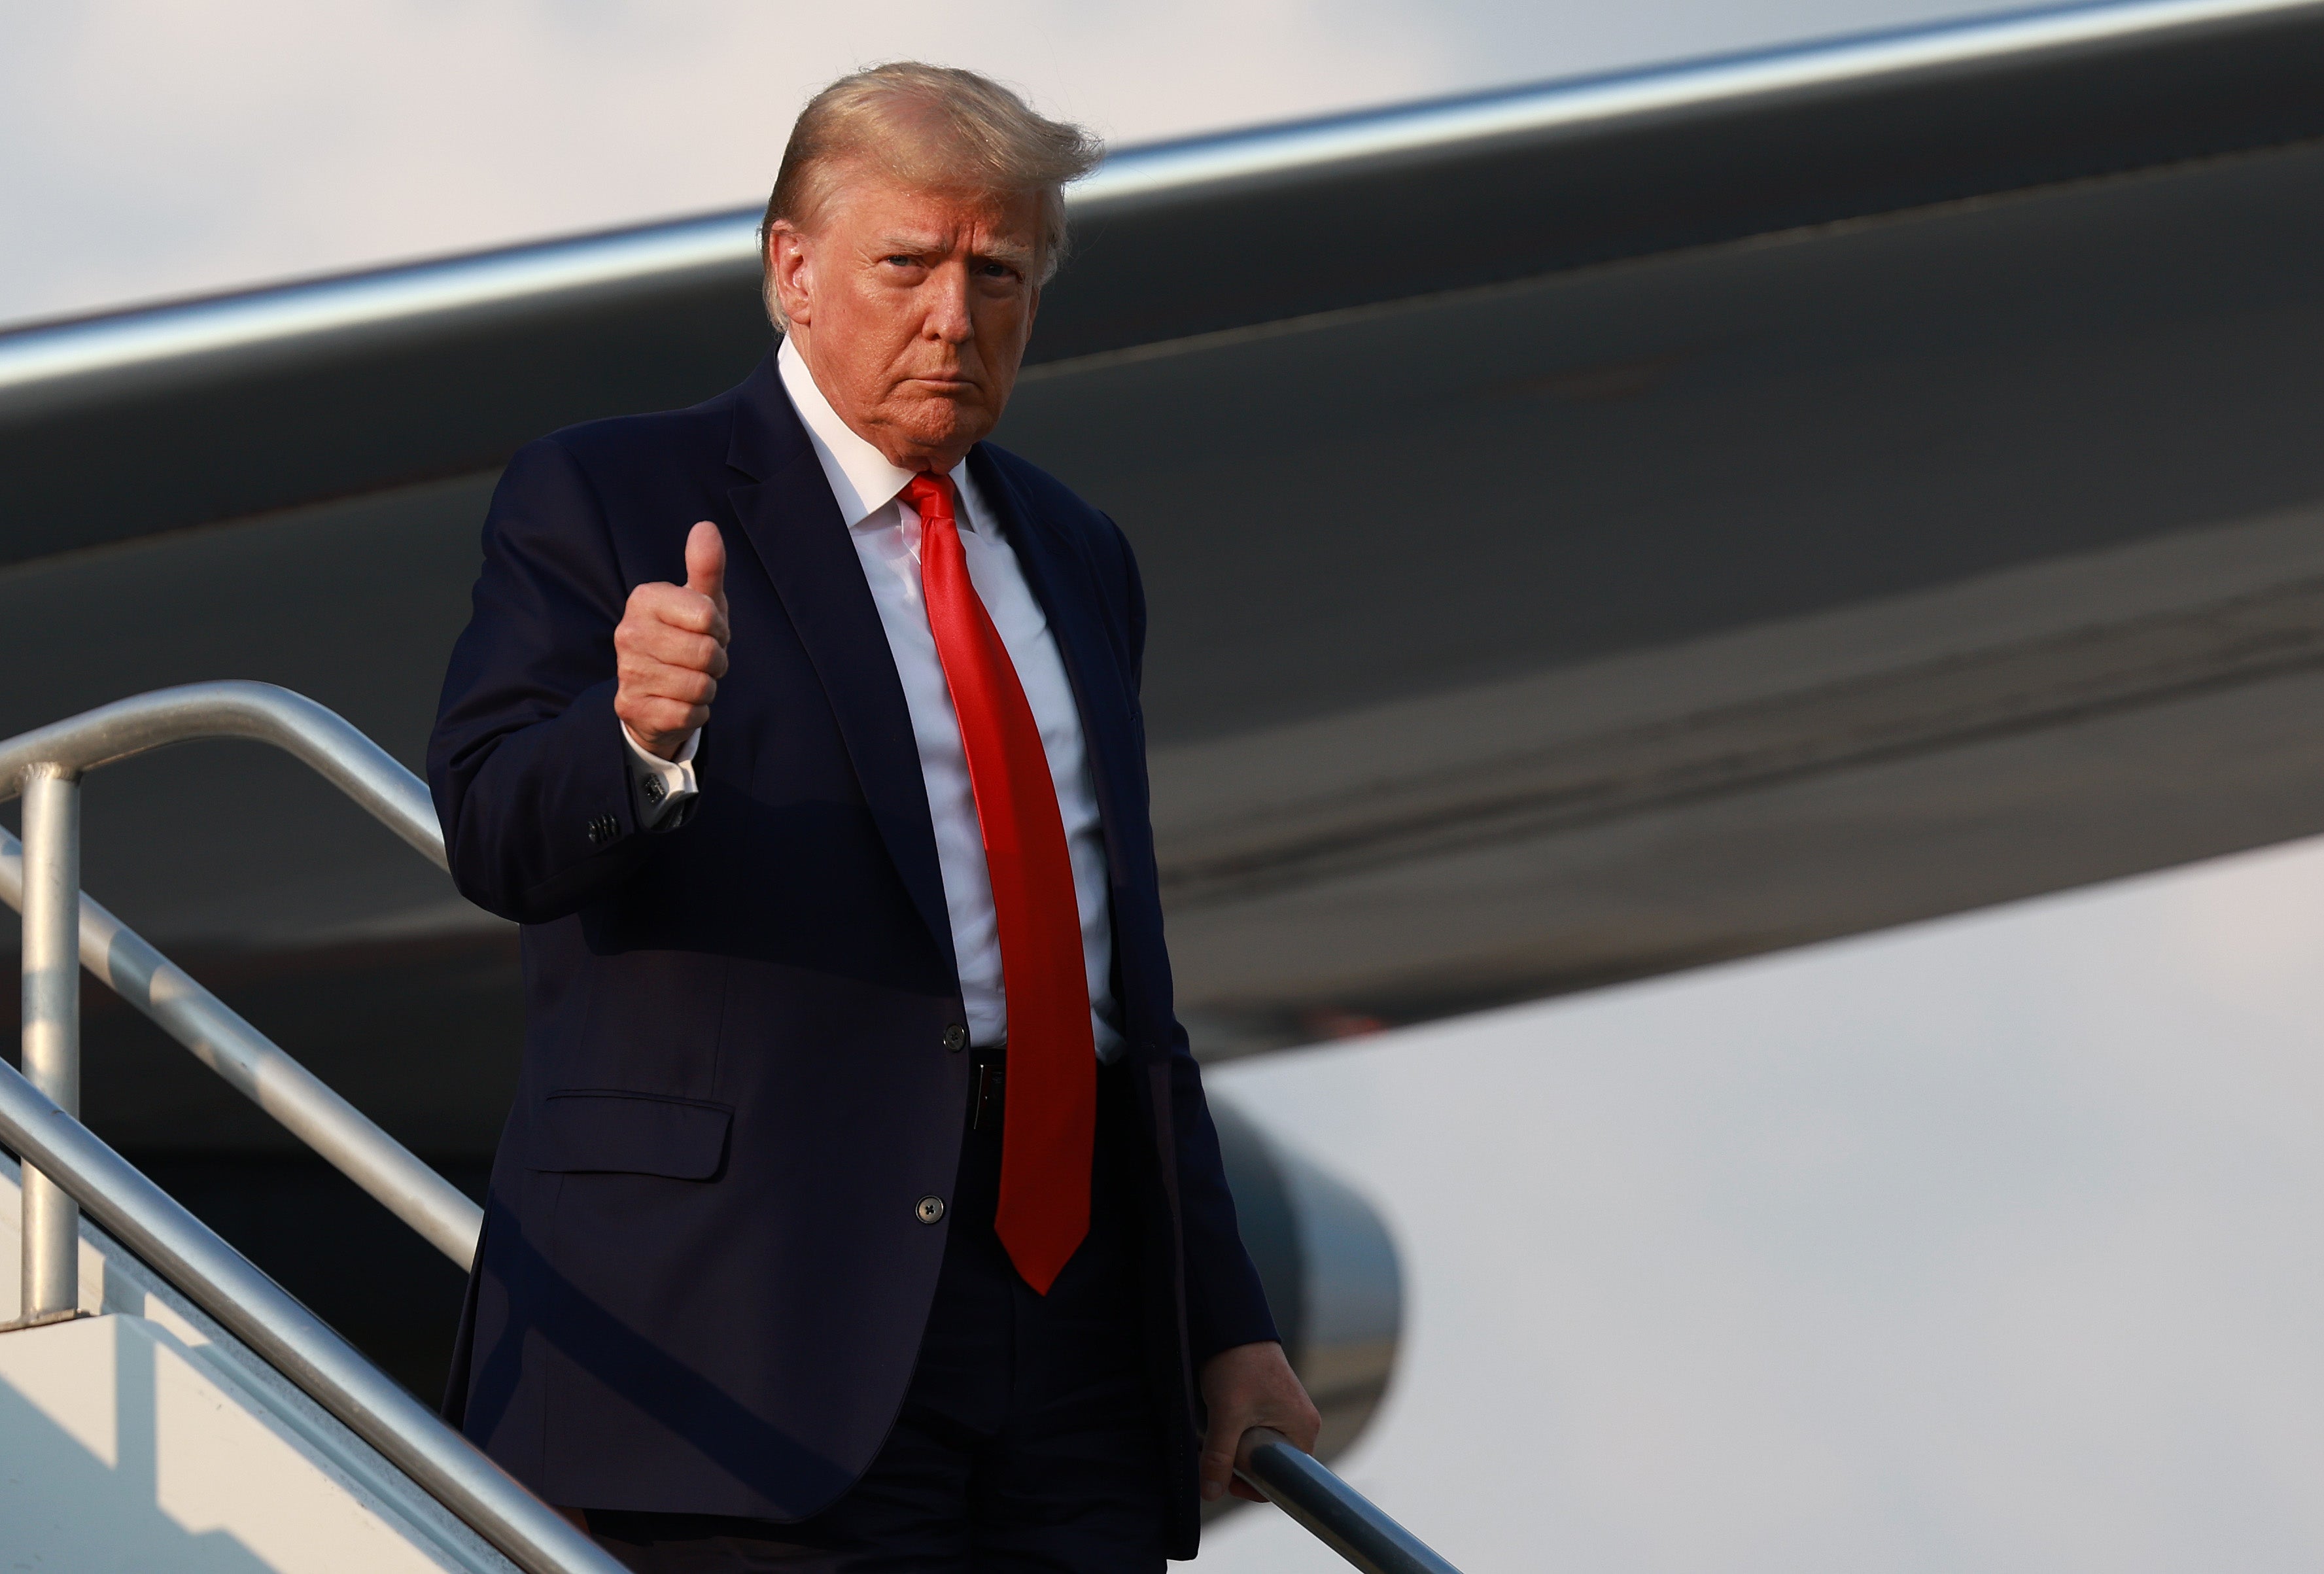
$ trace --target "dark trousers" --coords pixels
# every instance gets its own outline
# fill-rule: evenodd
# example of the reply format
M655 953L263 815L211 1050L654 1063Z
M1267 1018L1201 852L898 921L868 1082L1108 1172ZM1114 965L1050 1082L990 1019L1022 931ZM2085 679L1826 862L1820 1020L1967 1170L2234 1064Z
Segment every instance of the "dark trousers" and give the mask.
M702 1515L591 1511L588 1526L597 1542L639 1574L735 1574L760 1569L838 1574L1160 1574L1164 1464L1139 1342L1137 1221L1130 1168L1137 1122L1126 1078L1102 1069L1091 1233L1045 1296L1035 1293L1014 1270L992 1229L1001 1159L1001 1053L978 1051L965 1135L945 1259L916 1370L894 1431L864 1477L827 1510L790 1524Z

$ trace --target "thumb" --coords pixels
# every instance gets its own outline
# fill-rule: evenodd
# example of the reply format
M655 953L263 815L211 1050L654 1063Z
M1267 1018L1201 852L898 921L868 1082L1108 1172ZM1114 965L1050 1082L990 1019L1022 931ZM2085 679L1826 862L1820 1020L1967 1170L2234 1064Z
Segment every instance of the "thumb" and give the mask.
M727 557L721 534L715 524L705 520L693 525L686 543L685 557L687 576L685 588L711 597L724 611L724 581Z

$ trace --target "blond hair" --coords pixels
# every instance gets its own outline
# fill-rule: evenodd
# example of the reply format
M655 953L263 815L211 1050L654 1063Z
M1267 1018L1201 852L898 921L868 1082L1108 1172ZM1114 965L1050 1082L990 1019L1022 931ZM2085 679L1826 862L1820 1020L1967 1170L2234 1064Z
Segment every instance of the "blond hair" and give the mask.
M816 227L834 192L835 175L844 164L869 164L908 183L932 189L1036 196L1038 202L1038 282L1046 284L1064 260L1068 242L1062 187L1094 169L1104 153L1101 141L1078 125L1048 119L1033 109L1016 92L973 71L899 60L842 77L817 93L801 111L786 148L760 230L762 267L767 266L768 241L779 223L805 233ZM784 322L770 273L764 282L768 310L778 324Z

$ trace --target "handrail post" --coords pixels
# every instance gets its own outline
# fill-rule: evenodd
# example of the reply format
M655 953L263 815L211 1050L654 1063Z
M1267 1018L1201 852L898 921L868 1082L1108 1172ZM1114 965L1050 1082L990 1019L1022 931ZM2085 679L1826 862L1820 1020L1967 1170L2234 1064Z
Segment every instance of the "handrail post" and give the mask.
M26 1079L69 1115L78 1116L79 1103L79 785L77 774L59 765L38 763L26 770L23 782L23 898L22 961L22 1063ZM23 1168L21 1194L22 1297L18 1327L69 1319L78 1310L78 1205L64 1190L28 1163Z

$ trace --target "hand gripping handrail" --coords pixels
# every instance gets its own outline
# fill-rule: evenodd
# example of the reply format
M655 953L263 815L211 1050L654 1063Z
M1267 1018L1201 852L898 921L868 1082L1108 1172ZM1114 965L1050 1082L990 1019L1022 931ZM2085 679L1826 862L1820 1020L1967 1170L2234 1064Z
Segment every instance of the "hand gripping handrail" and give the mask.
M1363 1574L1458 1574L1460 1570L1318 1460L1272 1429L1259 1428L1245 1435L1248 1442L1236 1474Z
M179 1203L14 1069L0 1062L0 1140L69 1195L105 1229L529 1574L622 1574L621 1564L426 1408Z

